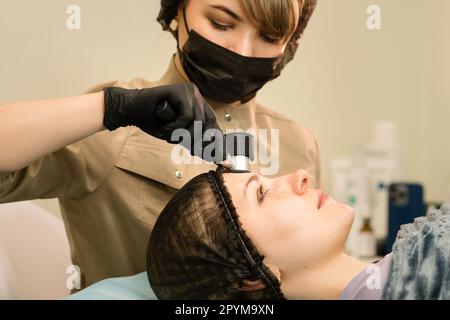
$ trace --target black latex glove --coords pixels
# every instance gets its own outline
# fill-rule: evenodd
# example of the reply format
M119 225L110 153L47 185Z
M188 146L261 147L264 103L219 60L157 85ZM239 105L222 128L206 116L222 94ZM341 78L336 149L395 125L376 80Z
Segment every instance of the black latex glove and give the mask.
M105 104L104 127L111 131L124 126L135 126L155 137L173 144L179 143L188 149L192 155L200 157L208 161L218 162L223 160L225 152L223 147L217 155L213 153L214 159L203 153L207 146L212 146L210 141L203 141L203 133L209 129L217 129L221 133L219 142L216 146L225 146L224 138L212 109L204 99L195 85L191 83L184 83L144 89L127 89L116 87L108 87L103 89L105 96ZM172 133L177 129L187 129L192 137L189 141L172 140ZM201 121L203 130L194 130L194 121Z

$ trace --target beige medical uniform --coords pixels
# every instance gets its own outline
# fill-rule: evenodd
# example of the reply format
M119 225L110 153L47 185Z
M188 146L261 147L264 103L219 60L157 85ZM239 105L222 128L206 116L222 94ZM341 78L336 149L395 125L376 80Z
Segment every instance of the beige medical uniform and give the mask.
M146 249L151 230L161 210L173 195L194 176L215 168L213 164L190 165L186 164L176 165L171 160L172 145L152 137L135 127L127 127L111 132L105 130L43 157L20 171L0 174L0 203L37 199L58 198L70 245L73 264L79 266L81 272L82 288L105 278L132 275L146 270ZM320 174L318 145L313 132L282 115L260 105L254 100L237 107L226 105L213 105L221 129L280 129L279 170L276 176L287 174L300 168L308 169L312 186L318 186ZM128 88L142 88L186 82L172 60L168 70L160 81L152 82L137 78L129 82L109 82L96 87L88 92L98 91L107 86L118 86Z

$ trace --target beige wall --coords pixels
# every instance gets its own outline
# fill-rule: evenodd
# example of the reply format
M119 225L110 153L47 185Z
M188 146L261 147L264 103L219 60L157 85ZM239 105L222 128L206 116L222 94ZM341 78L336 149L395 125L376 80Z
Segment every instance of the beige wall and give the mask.
M449 144L450 94L449 86L450 74L450 24L446 19L450 4L449 0L319 0L319 5L301 44L296 60L291 63L279 79L265 87L259 96L261 102L286 114L316 131L321 145L324 186L329 186L329 162L332 157L347 154L358 144L365 142L369 138L373 121L383 119L394 120L398 125L403 146L404 170L407 179L424 182L428 200L445 200L450 192L450 148ZM45 98L79 94L92 85L112 79L128 79L138 76L157 80L166 68L176 43L169 34L163 33L155 20L159 7L159 1L151 0L113 1L101 0L53 1L2 0L0 15L0 89L0 103L15 100ZM366 26L366 9L371 4L380 5L382 12L382 30L370 32ZM66 9L71 3L81 6L82 30L70 31L66 29ZM55 202L39 202L56 210Z
M424 182L428 199L443 200L447 198L450 181L450 145L449 141L450 97L449 91L450 63L448 59L450 44L450 25L445 15L450 7L450 2L445 0L420 1L416 0L376 1L358 0L348 1L322 0L302 44L303 50L278 83L274 83L260 97L269 101L274 108L278 108L317 131L322 148L325 182L328 182L328 162L331 157L349 153L355 145L365 142L369 138L373 121L381 119L394 120L398 124L403 147L404 171L407 179ZM365 11L369 4L379 4L382 11L382 31L369 31L365 25Z

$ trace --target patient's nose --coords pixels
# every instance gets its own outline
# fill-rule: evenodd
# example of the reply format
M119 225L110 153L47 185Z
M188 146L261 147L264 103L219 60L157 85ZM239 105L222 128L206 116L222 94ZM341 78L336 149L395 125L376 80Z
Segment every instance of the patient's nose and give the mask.
M308 172L302 169L297 171L293 174L294 178L294 191L299 194L302 195L308 190L310 177L309 176Z

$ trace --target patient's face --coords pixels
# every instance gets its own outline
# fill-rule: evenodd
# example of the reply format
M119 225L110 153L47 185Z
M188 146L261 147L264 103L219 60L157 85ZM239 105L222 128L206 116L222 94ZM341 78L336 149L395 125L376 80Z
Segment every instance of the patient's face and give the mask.
M230 173L224 174L225 183L229 190L244 228L251 239L255 244L260 253L265 256L269 263L276 265L281 271L296 268L316 268L329 259L342 252L355 214L352 209L346 205L336 202L330 197L321 197L322 191L309 188L309 176L305 170L300 170L287 176L271 179L252 173Z

